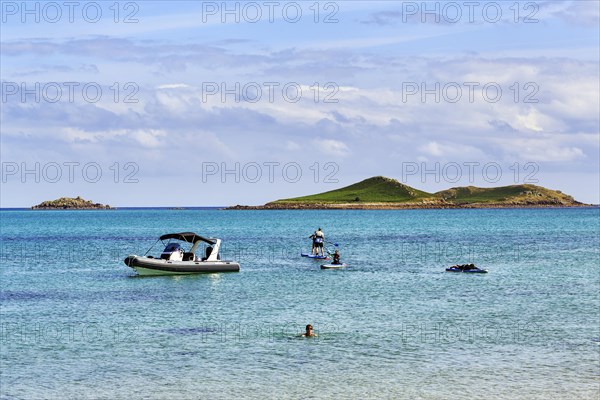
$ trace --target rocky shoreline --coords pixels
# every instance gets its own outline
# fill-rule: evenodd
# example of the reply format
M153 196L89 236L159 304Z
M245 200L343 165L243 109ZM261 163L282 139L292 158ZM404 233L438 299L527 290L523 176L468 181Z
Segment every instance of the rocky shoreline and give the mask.
M45 201L37 205L31 207L31 209L36 210L100 210L113 209L110 205L106 205L99 203L95 203L91 201L82 198L79 196L75 198L63 197L56 200Z
M570 204L554 203L471 203L463 204L445 203L441 202L437 203L430 203L335 203L331 204L323 203L305 203L275 204L270 203L260 206L252 206L238 205L225 208L227 210L345 210L385 210L418 209L487 209L532 208L567 208L590 207L594 205L579 203Z

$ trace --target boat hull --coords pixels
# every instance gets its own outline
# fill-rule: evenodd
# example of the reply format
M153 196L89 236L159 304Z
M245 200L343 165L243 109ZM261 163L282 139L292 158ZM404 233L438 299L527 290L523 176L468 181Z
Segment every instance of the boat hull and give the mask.
M237 272L241 269L238 262L222 260L216 261L170 261L161 259L157 259L145 257L129 256L123 261L126 265L134 269L139 275L147 276L156 275L182 275L207 273L228 272Z

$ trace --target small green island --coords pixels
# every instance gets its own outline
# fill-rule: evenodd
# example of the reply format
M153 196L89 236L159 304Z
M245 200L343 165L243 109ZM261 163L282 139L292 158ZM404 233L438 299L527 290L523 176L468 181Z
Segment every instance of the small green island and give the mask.
M510 208L533 207L580 207L589 205L576 201L573 197L558 191L531 184L523 184L500 187L484 188L470 186L452 188L434 193L425 192L403 184L394 179L381 176L377 176L362 181L349 186L323 193L274 201L261 206L249 206L237 205L227 209L416 209L473 208Z
M63 197L55 200L45 201L37 205L31 207L32 209L37 210L85 210L108 209L113 209L111 206L93 202L89 200L85 200L79 196L75 198Z

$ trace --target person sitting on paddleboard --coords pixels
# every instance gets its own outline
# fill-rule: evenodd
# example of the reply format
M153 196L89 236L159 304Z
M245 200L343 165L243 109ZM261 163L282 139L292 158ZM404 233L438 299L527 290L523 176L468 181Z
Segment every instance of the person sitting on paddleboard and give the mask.
M313 328L311 324L307 324L309 325L306 325L306 330L304 334L302 334L302 337L316 337L317 335L313 332Z
M315 237L314 241L315 249L315 254L318 255L320 249L321 256L324 256L324 242L325 238L324 234L321 229L322 228L318 228L318 230L314 233Z
M341 264L340 259L340 257L339 250L335 250L335 253L333 255L333 260L332 264L338 265Z

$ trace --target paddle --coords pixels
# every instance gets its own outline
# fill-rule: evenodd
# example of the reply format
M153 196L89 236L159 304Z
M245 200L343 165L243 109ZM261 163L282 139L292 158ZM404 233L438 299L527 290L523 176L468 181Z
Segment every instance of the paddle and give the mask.
M335 252L335 250L331 251L331 249L327 249L326 251L328 255L332 255L333 252ZM334 243L333 246L338 247L339 245L338 243Z

